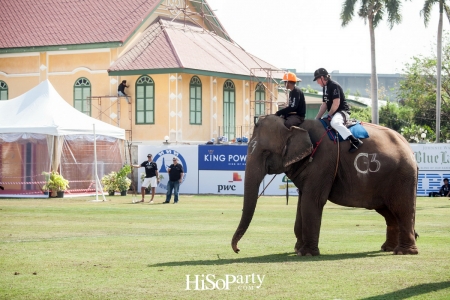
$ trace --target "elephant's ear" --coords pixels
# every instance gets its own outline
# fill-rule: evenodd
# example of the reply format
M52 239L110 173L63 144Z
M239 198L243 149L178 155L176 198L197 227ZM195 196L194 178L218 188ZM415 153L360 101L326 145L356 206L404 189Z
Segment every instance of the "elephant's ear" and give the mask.
M286 144L285 148L282 155L283 162L283 166L286 167L294 163L299 161L308 156L312 153L313 147L308 131L302 128L296 127L291 127L288 134L289 135Z

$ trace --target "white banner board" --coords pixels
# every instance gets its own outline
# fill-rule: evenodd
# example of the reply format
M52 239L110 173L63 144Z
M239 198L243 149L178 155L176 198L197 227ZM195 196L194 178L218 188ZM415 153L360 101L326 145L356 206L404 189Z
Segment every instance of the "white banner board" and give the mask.
M147 146L143 145L138 147L139 164L145 161L148 153L153 154L153 160L157 163L159 172L162 178L156 190L157 193L166 193L168 177L167 169L170 165L174 156L178 158L180 164L182 164L185 171L185 178L179 189L181 194L218 194L243 195L245 175L247 145L175 145ZM410 144L419 168L419 176L417 196L426 196L431 192L438 192L444 178L450 178L450 144ZM266 176L259 188L259 194L265 188L264 195L286 195L286 174L278 174L272 181L273 175ZM288 182L288 195L297 196L297 190L292 182ZM138 172L139 176L146 171L142 168ZM138 186L140 191L141 183L139 179Z
M450 171L450 144L410 144L415 156L416 161L419 167L419 171L429 171L427 170L436 171Z
M199 194L221 194L244 195L244 181L245 171L221 171L199 170Z
M266 175L263 181L265 190L264 191L264 195L279 195L281 196L286 195L286 188L288 188L288 194L291 196L295 196L295 199L297 199L298 194L296 186L289 180L285 174L277 174L274 179L274 175Z
M167 183L169 178L167 170L172 163L172 158L177 157L179 162L183 167L185 173L184 175L184 179L180 186L179 191L180 194L198 194L198 147L196 146L183 145L151 146L139 145L138 150L139 164L147 160L147 154L153 154L153 161L157 163L159 174L161 179L156 189L156 193L167 193ZM140 191L141 185L140 174L145 172L144 168L140 168L138 174L139 174L138 191Z
M450 144L410 144L411 147L414 153L415 158L419 168L419 176L417 192L417 196L428 196L430 192L438 192L443 183L443 178L450 178Z

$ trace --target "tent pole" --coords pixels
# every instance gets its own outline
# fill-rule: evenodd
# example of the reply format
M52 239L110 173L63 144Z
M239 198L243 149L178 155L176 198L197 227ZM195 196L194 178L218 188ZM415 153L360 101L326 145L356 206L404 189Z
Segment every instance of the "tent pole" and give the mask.
M98 201L98 179L97 166L97 162L96 145L96 137L95 124L93 124L94 142L94 162L95 166L94 167L95 171L96 189L96 201Z

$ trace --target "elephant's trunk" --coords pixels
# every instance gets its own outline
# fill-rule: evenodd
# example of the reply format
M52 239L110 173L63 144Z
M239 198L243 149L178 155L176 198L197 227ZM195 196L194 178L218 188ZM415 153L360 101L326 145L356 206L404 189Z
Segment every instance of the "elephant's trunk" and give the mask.
M242 214L240 222L233 236L231 244L232 248L234 252L238 253L240 250L237 245L240 239L242 238L250 224L256 207L258 196L259 187L265 175L262 169L261 163L254 169L248 160L246 166L244 193L244 200Z

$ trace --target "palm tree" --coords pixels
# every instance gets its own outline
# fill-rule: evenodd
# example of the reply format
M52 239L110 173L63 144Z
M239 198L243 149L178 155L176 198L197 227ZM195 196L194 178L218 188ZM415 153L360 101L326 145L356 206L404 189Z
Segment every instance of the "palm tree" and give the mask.
M401 22L400 8L401 6L401 0L360 0L360 6L357 15L369 23L370 40L371 48L371 87L372 109L372 123L379 124L378 105L378 84L376 68L375 34L374 31L376 27L383 18L384 14L387 13L387 19L390 29L396 24ZM345 27L353 18L355 6L357 0L345 0L340 17L342 21L342 26Z
M430 19L430 15L431 9L433 4L439 3L439 21L438 25L437 46L437 77L436 100L436 143L439 143L440 139L440 127L441 105L441 80L442 58L442 37L443 15L444 8L447 16L450 22L450 11L448 6L445 0L425 0L424 6L420 14L424 16L425 27L427 26Z

